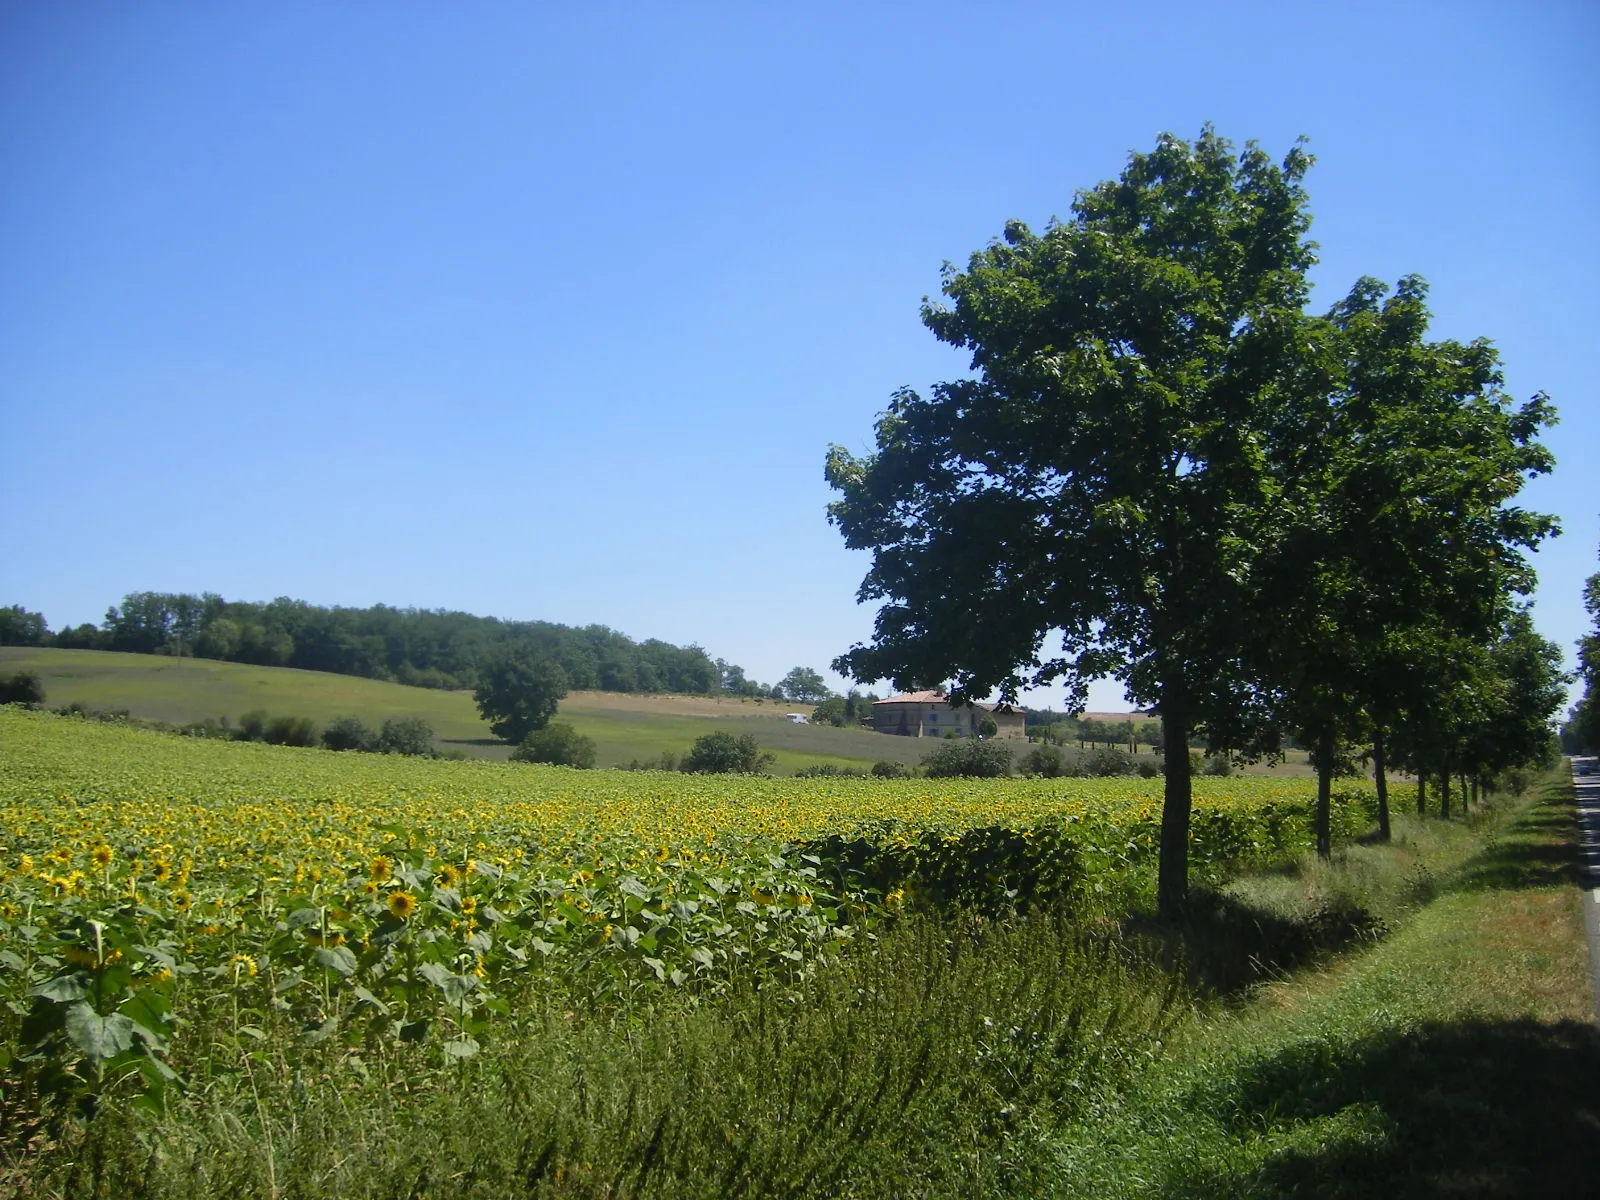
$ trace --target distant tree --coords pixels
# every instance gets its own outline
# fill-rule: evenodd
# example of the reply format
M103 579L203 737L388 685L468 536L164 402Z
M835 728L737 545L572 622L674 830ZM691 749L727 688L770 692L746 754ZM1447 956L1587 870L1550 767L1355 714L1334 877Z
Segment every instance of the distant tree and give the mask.
M923 772L929 777L960 777L995 778L1010 775L1012 766L1012 753L1009 747L998 741L978 741L970 739L943 739L923 760Z
M311 747L317 745L320 740L320 735L312 719L304 717L278 716L267 722L262 739L271 744L299 747Z
M322 741L325 748L337 751L371 751L376 749L378 734L364 725L360 718L355 716L345 716L334 719L322 732Z
M909 778L913 775L911 769L901 762L890 760L878 760L871 769L871 773L875 778L898 779Z
M998 725L992 716L984 715L978 720L977 731L980 737L986 738L992 738L998 735Z
M494 655L480 667L474 698L481 715L487 720L496 736L506 741L520 743L530 733L546 726L557 710L559 701L567 695L567 677L560 666L528 645L513 645Z
M1572 710L1568 721L1562 731L1563 744L1580 753L1600 753L1600 572L1586 579L1583 602L1592 622L1592 630L1578 641L1579 677L1585 684L1584 695Z
M376 748L379 752L411 756L430 757L434 755L433 729L425 719L412 717L385 720L377 739Z
M29 671L20 671L7 678L0 678L0 704L14 703L33 706L42 704L45 699L45 692L40 678L36 673Z
M98 627L91 623L85 623L77 626L66 627L56 633L53 639L54 646L63 649L99 649L104 647L104 638Z
M772 754L762 751L753 735L736 736L722 731L705 734L696 740L682 764L683 771L690 773L728 773L755 774L764 772L776 760Z
M811 723L844 728L849 722L846 711L846 697L832 696L816 705L809 719Z
M597 755L594 740L579 733L572 725L561 722L554 722L541 729L529 733L510 756L512 761L558 765L587 769L595 767Z
M46 643L49 638L48 626L42 614L29 611L18 605L0 608L0 645L21 646L38 646Z
M828 698L830 692L821 674L813 669L797 666L785 675L774 690L782 695L773 698L782 698L801 703L819 703Z

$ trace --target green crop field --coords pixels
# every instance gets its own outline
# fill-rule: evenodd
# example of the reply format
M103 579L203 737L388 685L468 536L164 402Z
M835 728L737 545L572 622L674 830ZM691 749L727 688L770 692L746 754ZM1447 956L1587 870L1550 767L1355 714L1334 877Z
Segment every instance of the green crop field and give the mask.
M125 710L135 718L180 724L263 709L273 715L305 716L322 725L340 715L356 715L373 727L390 718L422 718L432 726L441 748L484 759L505 759L511 748L496 740L478 714L469 693L432 690L344 675L207 660L99 651L0 647L0 675L26 669L40 674L51 708L77 703L96 710ZM701 697L666 697L580 691L563 700L557 717L596 741L600 766L617 766L670 753L682 755L697 737L716 729L754 736L776 756L775 770L784 774L819 762L862 769L883 758L916 764L927 744L864 730L792 724L784 719L785 712L810 712L810 705Z

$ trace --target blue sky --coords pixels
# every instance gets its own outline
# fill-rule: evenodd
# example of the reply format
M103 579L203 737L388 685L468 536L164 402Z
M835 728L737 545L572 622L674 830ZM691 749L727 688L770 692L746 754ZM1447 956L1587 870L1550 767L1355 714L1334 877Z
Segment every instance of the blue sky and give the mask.
M122 2L0 5L0 599L44 612L54 627L94 619L129 590L217 591L231 598L412 605L585 624L702 646L769 681L797 663L821 667L872 627L853 594L867 565L826 522L822 459L830 441L862 452L893 389L958 375L966 363L923 330L916 313L945 260L963 262L1014 217L1039 227L1166 129L1191 138L1205 122L1278 155L1307 134L1320 309L1363 274L1428 278L1437 335L1495 340L1514 396L1548 390L1562 417L1548 439L1560 465L1524 492L1527 506L1560 514L1566 533L1539 554L1538 627L1568 650L1586 626L1579 593L1600 542L1600 423L1590 390L1596 338L1600 12L1591 3L1030 5L1024 4L218 4ZM1120 688L1105 685L1093 704L1120 708Z

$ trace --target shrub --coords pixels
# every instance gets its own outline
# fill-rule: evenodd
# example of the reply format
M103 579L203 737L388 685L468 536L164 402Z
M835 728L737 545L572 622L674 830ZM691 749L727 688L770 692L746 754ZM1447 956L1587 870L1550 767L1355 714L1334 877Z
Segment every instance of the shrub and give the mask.
M267 721L262 739L271 744L301 747L311 747L317 745L320 739L319 733L313 721L304 717L280 716Z
M690 773L731 773L754 774L762 772L776 760L772 754L761 751L754 736L748 734L737 737L722 730L704 735L696 740L683 762L683 771Z
M1026 776L1044 778L1057 778L1072 774L1074 764L1063 756L1062 751L1058 747L1047 744L1037 746L1024 756L1020 765L1021 772Z
M328 749L338 751L371 751L377 748L378 735L370 729L356 716L338 717L323 730L322 743Z
M871 773L875 778L898 779L911 778L913 774L912 770L901 762L889 760L878 760L871 769Z
M1097 777L1108 777L1132 774L1134 769L1132 759L1126 752L1115 748L1103 747L1092 750L1083 756L1080 761L1082 772L1086 775Z
M241 716L236 735L239 740L250 741L258 741L265 740L266 727L269 718L265 710L258 709L247 712Z
M679 769L679 756L671 751L663 751L659 756L642 760L635 758L621 769L632 771L652 771L656 770L674 772Z
M1231 774L1232 766L1230 760L1225 756L1219 755L1207 759L1203 768L1203 774L1209 776L1226 777Z
M825 763L801 768L794 773L795 778L852 777L862 777L867 773L861 769L847 767L829 763Z
M1012 754L1010 747L998 742L963 739L959 740L944 740L923 759L924 774L932 778L949 777L999 778L1011 774Z
M596 746L592 739L578 733L571 724L556 722L528 734L510 756L512 761L540 763L586 769L593 768L596 761Z
M427 722L421 718L387 719L378 736L376 748L379 752L424 757L433 755L433 730Z
M42 704L45 698L45 694L40 677L36 673L29 671L20 671L6 679L0 679L0 704L14 703L32 706Z

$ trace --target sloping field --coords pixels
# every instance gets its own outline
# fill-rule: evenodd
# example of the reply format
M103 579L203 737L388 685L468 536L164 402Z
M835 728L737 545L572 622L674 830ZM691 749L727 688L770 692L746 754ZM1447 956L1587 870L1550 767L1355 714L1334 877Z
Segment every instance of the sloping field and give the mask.
M306 716L321 725L341 715L355 715L376 728L384 719L417 717L430 722L442 749L455 749L477 758L505 759L510 749L495 739L466 692L448 692L335 674L216 661L99 651L0 646L0 674L29 670L40 674L51 708L77 702L96 710L126 710L136 718L179 724L264 709L274 715ZM777 756L776 770L787 774L804 765L826 762L860 768L883 758L916 764L927 744L862 730L790 724L784 717L787 712L810 712L810 706L712 697L652 696L577 691L562 702L557 716L596 741L600 766L611 766L685 752L697 737L717 728L752 735Z

